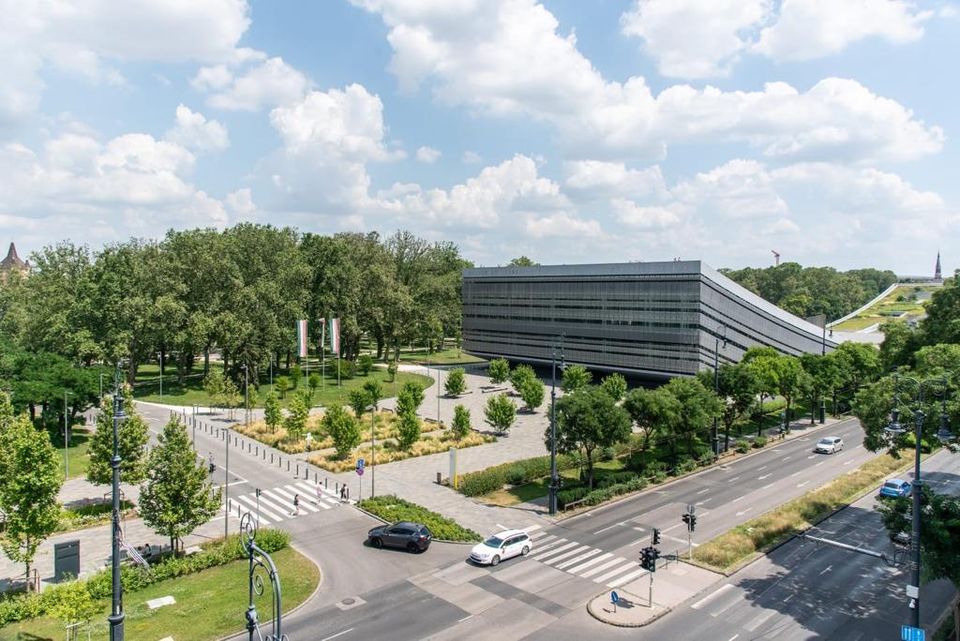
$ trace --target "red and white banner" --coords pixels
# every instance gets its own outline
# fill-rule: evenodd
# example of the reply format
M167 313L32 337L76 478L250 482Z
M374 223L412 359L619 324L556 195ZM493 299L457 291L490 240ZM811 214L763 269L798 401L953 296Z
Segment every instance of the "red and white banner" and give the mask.
M298 356L305 359L308 355L307 321L307 320L297 320L297 330Z
M331 318L329 322L330 351L339 356L340 352L340 318Z

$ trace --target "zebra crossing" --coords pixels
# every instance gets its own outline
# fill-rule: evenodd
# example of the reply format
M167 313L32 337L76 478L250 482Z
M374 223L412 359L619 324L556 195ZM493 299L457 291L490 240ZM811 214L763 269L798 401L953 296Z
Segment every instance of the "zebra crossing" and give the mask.
M535 525L525 529L533 542L535 547L526 558L579 577L613 588L621 587L643 576L647 571L639 568L638 563L599 549L547 533Z
M229 505L220 506L227 513L235 517L247 511L256 516L260 525L268 525L297 517L294 505L294 497L299 494L299 515L305 515L324 511L339 506L341 502L336 494L323 486L304 481L267 489L261 489L259 499L254 491L238 495L230 494Z

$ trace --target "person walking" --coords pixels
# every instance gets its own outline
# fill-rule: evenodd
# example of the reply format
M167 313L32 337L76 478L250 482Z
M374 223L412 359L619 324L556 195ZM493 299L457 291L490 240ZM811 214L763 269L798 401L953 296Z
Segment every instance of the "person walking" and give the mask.
M345 483L341 486L340 491L340 495L341 501L346 501L346 483Z
M295 516L299 516L300 515L299 498L299 494L295 494L293 502L294 506L294 511L293 515Z
M316 494L316 503L319 507L321 503L322 493L322 488L321 484L317 483L316 484L315 488Z

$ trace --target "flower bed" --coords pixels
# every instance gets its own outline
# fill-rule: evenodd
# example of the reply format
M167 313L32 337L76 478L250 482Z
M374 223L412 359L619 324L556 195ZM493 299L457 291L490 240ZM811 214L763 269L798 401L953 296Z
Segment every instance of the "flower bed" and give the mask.
M391 495L363 499L358 503L358 507L388 522L407 521L417 522L427 526L435 539L450 541L477 542L481 540L480 535L474 531L461 526L454 521L424 507Z
M448 451L451 447L464 448L495 442L495 437L472 432L458 441L452 433L444 432L438 435L427 435L417 442L408 450L399 450L394 440L378 441L374 456L370 454L372 449L369 443L358 446L348 458L338 459L335 452L319 453L310 456L307 462L334 473L344 472L355 469L357 458L364 458L367 465L376 464L384 464L415 457L424 456Z

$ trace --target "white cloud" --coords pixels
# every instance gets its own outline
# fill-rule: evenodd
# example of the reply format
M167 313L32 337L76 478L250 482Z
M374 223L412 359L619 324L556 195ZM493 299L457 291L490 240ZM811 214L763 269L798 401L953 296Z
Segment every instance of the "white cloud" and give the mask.
M388 27L388 39L395 52L390 67L405 87L414 88L427 79L438 100L453 105L463 104L492 116L524 115L553 125L568 153L586 158L661 156L669 144L694 140L698 142L748 142L768 155L802 159L905 160L933 153L941 149L944 135L939 128L927 126L899 103L876 95L853 79L825 78L804 93L785 83L769 83L760 91L722 91L713 87L671 86L655 96L642 77L632 77L622 83L606 81L577 48L574 35L560 36L556 17L533 0L496 0L428 5L397 0L353 0L357 4L380 14Z
M923 23L933 15L933 11L921 11L911 0L861 0L853 1L819 0L783 0L777 21L763 30L755 47L756 51L779 61L812 59L840 52L849 45L870 37L879 37L894 43L912 42L924 36Z
M652 206L642 206L633 201L621 198L616 198L611 201L611 210L617 220L630 227L644 229L669 228L681 222L681 214L676 207Z
M666 186L659 166L653 166L642 169L628 169L624 163L593 160L579 160L564 162L564 186L569 191L598 196L660 197L666 193Z
M227 207L235 214L235 218L242 219L250 219L257 210L252 198L252 192L250 188L242 188L228 194L225 200Z
M743 219L766 218L783 215L789 210L787 204L778 194L774 179L759 162L749 160L733 160L708 172L700 173L692 180L678 185L674 190L674 194L681 202L692 203L724 219ZM718 219L717 225L726 224Z
M461 162L465 164L478 164L482 162L482 157L474 151L468 150L462 153Z
M769 16L772 8L772 0L636 0L632 8L620 17L623 34L643 38L646 50L656 59L660 74L671 77L700 78L727 75L740 56L751 44L749 34Z
M176 125L165 134L165 139L178 144L186 148L200 152L209 151L219 151L229 147L229 137L226 127L216 120L208 120L201 113L195 112L180 103L176 110Z
M526 220L525 231L534 238L570 238L587 239L600 237L603 233L599 222L595 220L584 220L568 213L560 212L552 215L540 217L531 216Z
M264 60L247 69L239 75L235 75L224 66L205 67L200 69L190 84L200 91L214 90L207 100L209 105L218 109L255 111L268 106L287 105L303 98L310 84L306 76L285 62L279 56Z
M418 161L431 164L440 158L441 152L438 150L428 146L420 146L416 152L416 157Z
M250 24L248 5L245 0L210 0L203 2L153 2L146 0L133 0L119 3L108 0L63 0L56 2L22 2L14 0L0 0L0 13L5 17L0 24L0 59L4 60L4 72L0 80L0 122L19 119L36 111L44 85L41 76L43 67L48 64L61 70L81 75L94 81L121 82L122 78L108 62L147 61L174 62L198 61L214 62L235 57L235 46Z

